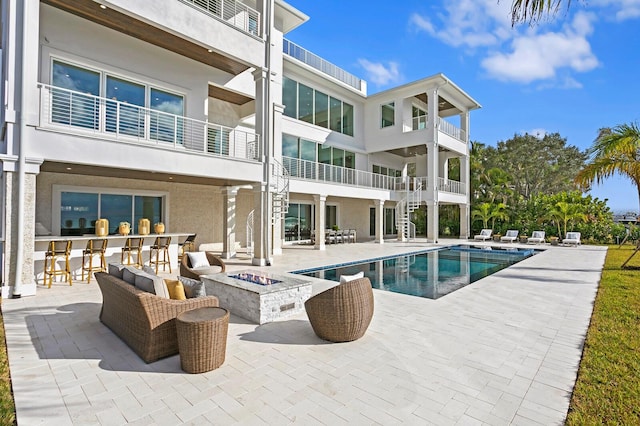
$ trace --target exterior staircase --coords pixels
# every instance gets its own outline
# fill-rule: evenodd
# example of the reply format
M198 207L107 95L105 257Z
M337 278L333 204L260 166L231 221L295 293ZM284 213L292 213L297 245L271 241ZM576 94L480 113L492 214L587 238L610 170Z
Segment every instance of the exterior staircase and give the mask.
M421 206L422 196L422 181L415 178L408 178L405 191L405 195L396 205L395 211L396 223L396 227L399 233L402 237L402 241L408 241L416 238L416 233L415 224L411 220L411 213Z

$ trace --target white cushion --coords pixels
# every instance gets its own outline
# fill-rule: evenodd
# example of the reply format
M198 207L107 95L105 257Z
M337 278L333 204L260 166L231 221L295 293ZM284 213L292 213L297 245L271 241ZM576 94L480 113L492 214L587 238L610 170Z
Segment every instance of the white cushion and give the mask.
M363 278L364 276L364 272L362 271L358 273L353 275L341 275L340 278L340 284L357 279Z
M187 255L189 256L189 260L191 264L191 268L197 268L206 267L210 266L205 252L188 252Z
M205 275L214 274L222 272L222 268L220 266L216 265L210 265L212 266L208 266L199 268L192 268L191 271L200 276L201 275Z

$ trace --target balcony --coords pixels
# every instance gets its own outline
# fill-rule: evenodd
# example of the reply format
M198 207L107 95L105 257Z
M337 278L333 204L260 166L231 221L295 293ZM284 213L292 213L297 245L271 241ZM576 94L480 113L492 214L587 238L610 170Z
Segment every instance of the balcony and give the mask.
M283 52L288 55L346 84L354 88L359 91L362 90L362 80L331 63L284 38L283 43Z
M203 155L220 156L253 161L261 161L261 148L259 135L223 126L96 96L43 84L39 84L41 109L40 114L40 127L70 134L93 137L146 146L183 152L191 152Z
M260 24L260 13L244 4L234 0L179 0L216 19L226 23L248 34L255 36L259 36Z

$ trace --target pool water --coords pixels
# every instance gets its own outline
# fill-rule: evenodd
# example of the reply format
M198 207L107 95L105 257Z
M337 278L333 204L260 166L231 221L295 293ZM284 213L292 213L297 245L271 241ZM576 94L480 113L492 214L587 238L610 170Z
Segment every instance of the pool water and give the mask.
M436 299L457 290L535 254L536 250L498 247L478 247L461 245L447 248L413 253L394 257L373 259L362 262L332 266L293 272L304 275L338 282L341 275L353 275L362 271L371 281L373 288L432 299Z

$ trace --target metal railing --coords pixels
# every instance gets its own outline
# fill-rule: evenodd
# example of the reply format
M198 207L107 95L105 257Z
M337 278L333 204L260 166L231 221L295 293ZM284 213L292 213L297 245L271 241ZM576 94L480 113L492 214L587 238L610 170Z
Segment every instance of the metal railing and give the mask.
M437 120L439 130L446 134L459 140L466 143L466 136L464 131L440 117L439 116Z
M101 97L39 83L41 103L40 126L75 134L89 134L130 143L139 143L182 151L186 150L206 154L244 159L256 161L261 161L261 148L259 135L227 127Z
M350 86L358 90L361 90L362 84L362 80L333 64L314 54L286 39L283 39L283 52L288 55Z
M260 32L260 13L244 4L235 0L179 0L215 18L254 36L259 36Z

